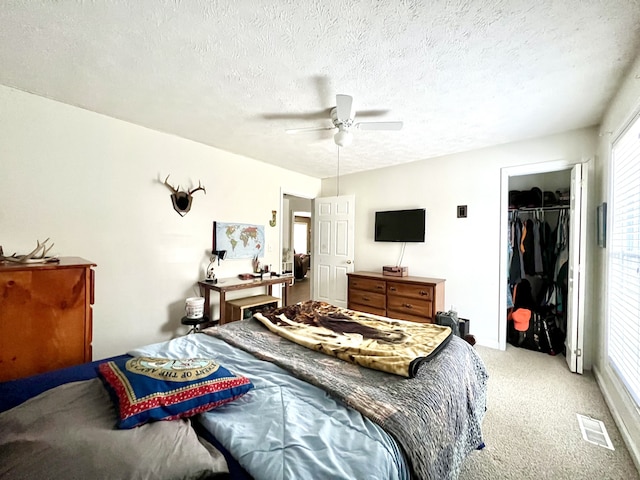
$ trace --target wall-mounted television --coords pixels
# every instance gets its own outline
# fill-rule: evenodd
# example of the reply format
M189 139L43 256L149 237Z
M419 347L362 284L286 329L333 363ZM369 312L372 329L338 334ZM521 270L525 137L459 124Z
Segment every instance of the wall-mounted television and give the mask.
M377 242L425 242L426 220L426 209L413 209L386 211L379 211L375 212L375 227L374 240Z

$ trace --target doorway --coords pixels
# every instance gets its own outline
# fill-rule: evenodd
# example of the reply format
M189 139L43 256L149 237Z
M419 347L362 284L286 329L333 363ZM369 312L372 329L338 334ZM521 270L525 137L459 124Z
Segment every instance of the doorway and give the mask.
M289 303L292 304L311 299L312 295L312 279L309 270L311 264L309 256L312 250L312 205L313 199L291 193L282 192L281 199L282 222L281 239L282 273L293 275L292 284L289 289Z
M500 304L499 309L500 315L498 336L500 349L505 350L507 341L507 311L511 289L509 278L512 257L510 256L512 214L509 210L509 191L529 188L533 183L542 182L543 191L557 188L564 191L568 186L570 193L569 210L570 221L567 226L569 238L567 261L568 273L568 291L566 295L564 307L566 312L566 358L571 372L582 373L583 365L584 300L584 254L586 249L585 236L586 217L587 163L556 161L502 169L501 190L501 201ZM538 209L534 209L534 213L543 213ZM566 181L569 174L570 180Z

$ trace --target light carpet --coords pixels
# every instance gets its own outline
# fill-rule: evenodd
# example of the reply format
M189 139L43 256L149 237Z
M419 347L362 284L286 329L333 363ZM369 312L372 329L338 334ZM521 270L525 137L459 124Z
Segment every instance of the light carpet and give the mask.
M475 346L489 370L488 405L482 428L486 445L484 450L472 452L466 461L460 476L460 480L531 479L575 480L580 479L598 480L602 479L639 480L639 475L610 413L593 375L589 370L583 376L571 373L562 355L553 356L507 345L506 351ZM604 422L614 447L614 451L590 443L583 440L575 413L586 415Z

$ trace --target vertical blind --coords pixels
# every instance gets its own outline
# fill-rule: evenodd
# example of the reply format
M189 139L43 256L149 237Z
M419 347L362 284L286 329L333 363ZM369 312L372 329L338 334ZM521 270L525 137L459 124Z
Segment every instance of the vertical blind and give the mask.
M640 406L640 117L636 117L634 121L613 145L612 154L612 175L610 204L607 212L609 216L607 237L608 263L607 322L608 329L607 350L610 364L626 387L637 406Z

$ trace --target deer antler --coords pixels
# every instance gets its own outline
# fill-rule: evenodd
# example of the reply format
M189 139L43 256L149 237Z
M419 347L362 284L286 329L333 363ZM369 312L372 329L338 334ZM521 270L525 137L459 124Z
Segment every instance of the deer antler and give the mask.
M37 247L29 253L24 255L18 256L14 253L11 257L1 257L7 260L15 261L24 263L32 259L44 259L46 254L54 245L54 243L47 247L46 243L50 240L48 238L41 243L40 241L37 241Z
M205 195L206 194L206 190L204 186L202 186L200 180L199 182L199 186L196 188L192 190L189 190L188 195L190 196L197 191L200 190L204 191Z
M43 252L42 253L40 258L45 258L47 253L49 252L49 251L55 244L52 243L49 247L44 248ZM50 239L48 239L43 242L44 243L45 243Z
M179 188L179 185L177 189L172 186L168 183L168 179L170 175L167 175L166 179L165 179L164 183L172 192L174 194L178 193L180 186Z

